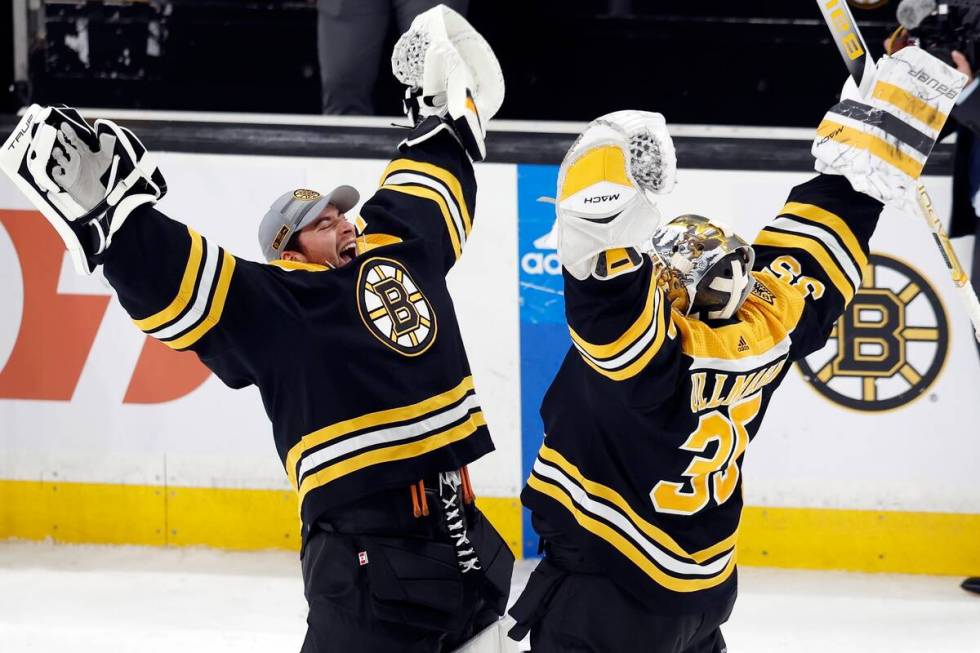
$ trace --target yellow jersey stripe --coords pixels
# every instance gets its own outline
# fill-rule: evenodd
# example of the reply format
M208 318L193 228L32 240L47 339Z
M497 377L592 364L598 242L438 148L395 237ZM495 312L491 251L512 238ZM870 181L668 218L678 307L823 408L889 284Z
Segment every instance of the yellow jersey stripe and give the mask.
M857 264L862 273L862 283L868 266L868 259L854 234L845 221L838 216L820 207L814 205L795 202L788 202L778 215L791 215L803 218L821 225L836 234L844 244L847 250Z
M728 579L735 567L736 557L733 553L728 563L718 575L709 578L693 579L680 579L666 573L649 560L639 548L616 530L586 514L575 505L572 500L560 487L544 481L532 475L527 482L529 487L553 499L563 506L575 519L580 526L609 544L660 585L673 591L687 593L706 589L717 586Z
M381 233L372 233L362 235L357 238L357 251L359 255L364 254L378 248L403 242L401 238L393 235Z
M222 267L209 313L193 329L177 339L170 341L165 341L165 344L174 349L184 349L194 344L209 331L220 322L230 286L235 266L235 257L224 251Z
M303 436L298 443L291 448L286 457L286 468L292 487L297 488L296 467L303 455L310 449L355 431L418 418L440 410L460 400L470 391L474 389L473 376L467 376L453 389L410 405L370 413L336 423Z
M875 98L884 101L913 116L924 124L937 131L941 130L947 119L947 115L939 111L937 107L932 106L898 86L880 80L875 85L871 95Z
M143 331L151 331L171 321L181 314L193 298L195 284L200 268L203 252L202 236L192 229L188 228L191 241L188 258L180 285L176 296L168 306L154 315L138 320L134 320L134 324Z
M627 366L617 370L611 371L602 368L583 355L582 360L599 373L614 381L623 381L638 375L660 351L665 339L665 317L664 310L659 310L657 316L656 334L652 342L637 359Z
M614 341L607 344L596 344L588 342L583 338L569 325L569 330L571 338L580 348L594 358L599 359L613 358L626 350L642 336L649 328L654 316L655 295L658 287L656 275L652 275L644 306L640 314L633 324L619 337Z
M288 271L300 270L317 272L331 270L328 266L303 262L286 260L282 259L278 259L270 262L269 264Z
M701 551L689 553L684 549L668 534L656 526L643 519L628 503L621 495L611 488L585 478L577 467L564 458L560 453L543 444L538 455L542 459L558 467L579 484L585 491L614 505L641 531L664 549L678 556L684 557L700 564L734 547L737 540L737 532L716 544Z
M608 145L594 148L589 150L582 156L573 162L566 171L559 193L560 202L595 184L606 181L626 187L632 187L626 168L625 155L619 147Z
M406 186L386 185L378 189L392 191L426 199L433 201L439 207L444 219L456 260L460 257L462 250L458 233L452 218L449 208L444 199L437 191L425 187L413 186Z
M299 489L299 497L300 509L306 495L313 490L344 476L368 467L382 463L408 459L419 456L464 439L486 424L482 410L474 413L465 421L455 426L414 442L380 448L357 455L309 474L304 479Z
M450 171L432 164L419 162L407 159L398 159L391 162L382 175L381 184L384 184L384 180L390 175L402 171L412 171L427 174L441 181L448 189L458 204L464 224L465 235L468 236L472 228L472 220L460 182Z
M814 258L843 297L845 305L849 304L855 294L855 290L852 286L846 275L833 258L819 241L810 237L797 234L789 234L771 231L765 229L759 233L755 243L757 245L784 248L791 248L804 250Z
M867 151L876 157L882 160L915 179L920 176L924 166L924 161L920 161L912 156L872 134L854 129L825 119L817 128L817 138L827 138L846 145Z

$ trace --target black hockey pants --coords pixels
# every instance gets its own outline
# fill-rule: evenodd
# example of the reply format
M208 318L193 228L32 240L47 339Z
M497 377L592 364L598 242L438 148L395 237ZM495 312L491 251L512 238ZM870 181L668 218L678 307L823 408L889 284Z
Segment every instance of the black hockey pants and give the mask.
M309 604L308 629L301 653L439 653L451 651L499 618L506 606L514 557L505 543L474 504L466 508L467 533L483 569L463 574L457 562L457 549L439 525L438 502L430 500L432 515L413 519L407 488L387 495L374 502L312 526L304 547L302 565L306 596ZM392 495L398 497L396 508L390 508Z
M545 556L532 573L524 591L509 613L518 623L511 631L511 637L520 641L530 630L531 653L726 653L727 649L720 627L730 616L735 599L734 595L706 612L689 614L666 614L642 603L621 588L585 559L577 549L559 545L556 540L544 540L543 547ZM543 533L543 522L535 518L535 527Z

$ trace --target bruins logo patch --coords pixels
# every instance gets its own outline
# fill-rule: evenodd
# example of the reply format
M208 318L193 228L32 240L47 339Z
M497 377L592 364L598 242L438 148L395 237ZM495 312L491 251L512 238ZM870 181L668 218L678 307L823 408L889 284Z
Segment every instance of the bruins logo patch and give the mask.
M386 346L406 356L416 356L427 350L435 340L437 329L436 317L430 303L401 263L390 259L377 257L370 259L361 265L357 286L357 297L359 313L367 329Z
M750 293L753 295L764 301L770 305L774 305L775 301L775 297L769 289L759 281L755 280L753 289Z

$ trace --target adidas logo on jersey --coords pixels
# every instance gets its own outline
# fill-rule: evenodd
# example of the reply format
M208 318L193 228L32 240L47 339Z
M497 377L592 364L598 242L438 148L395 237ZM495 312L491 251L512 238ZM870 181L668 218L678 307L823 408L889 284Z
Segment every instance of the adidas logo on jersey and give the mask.
M749 347L744 338L745 337L740 337L737 347L738 352L744 352L749 350Z

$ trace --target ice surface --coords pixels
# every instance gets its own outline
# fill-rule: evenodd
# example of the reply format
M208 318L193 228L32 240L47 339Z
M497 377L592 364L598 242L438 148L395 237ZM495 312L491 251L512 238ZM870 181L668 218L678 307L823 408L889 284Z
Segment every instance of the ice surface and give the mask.
M231 553L208 550L54 545L43 543L0 542L0 650L4 653L38 652L79 653L258 653L298 651L305 633L305 606L297 556L286 552ZM724 630L731 653L959 652L980 652L980 598L958 589L959 578L860 574L744 568L740 570L740 595L734 615ZM515 592L524 585L534 561L520 563L514 580Z

